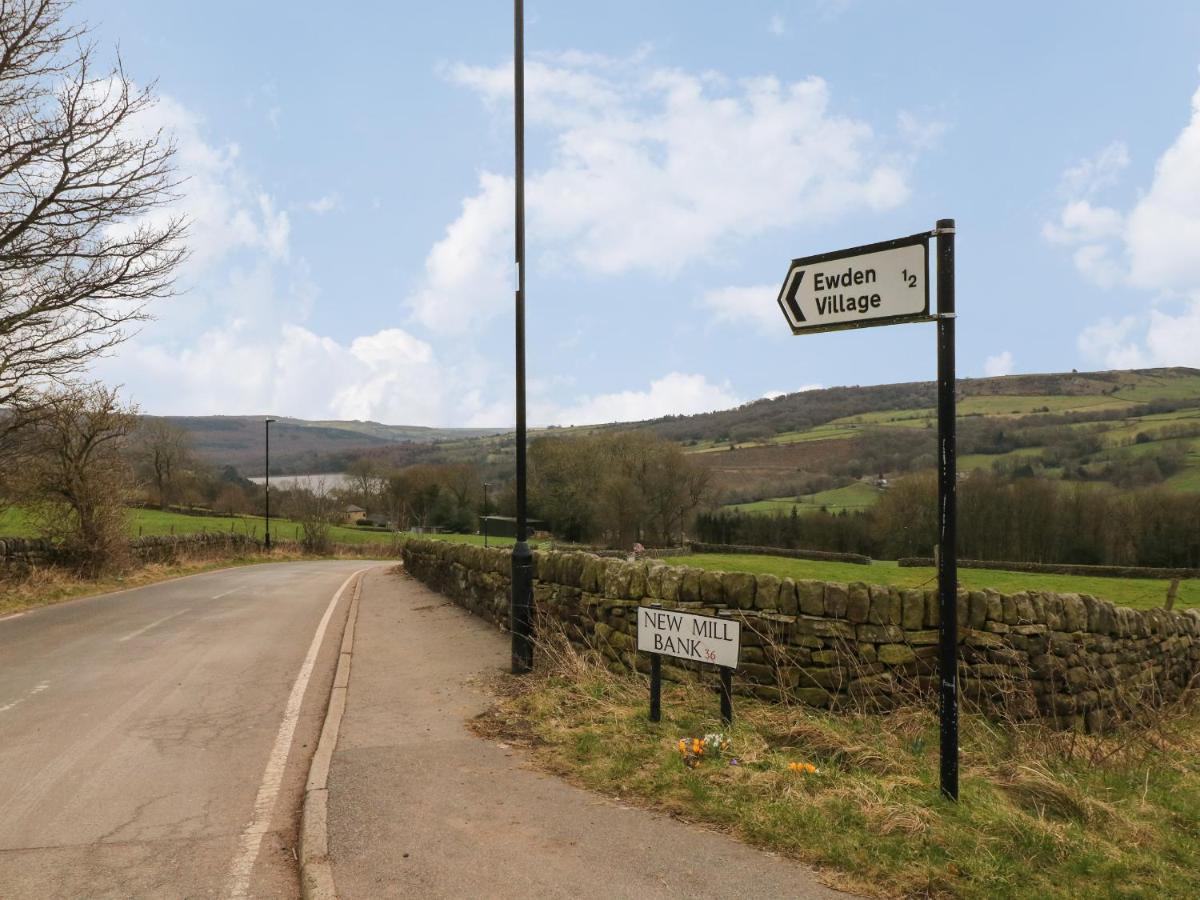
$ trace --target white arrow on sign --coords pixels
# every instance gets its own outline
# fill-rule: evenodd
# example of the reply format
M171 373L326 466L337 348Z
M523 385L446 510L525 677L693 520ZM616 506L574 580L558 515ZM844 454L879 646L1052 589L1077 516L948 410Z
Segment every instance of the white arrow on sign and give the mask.
M929 306L928 281L928 234L793 260L777 299L794 333L843 329L927 319Z

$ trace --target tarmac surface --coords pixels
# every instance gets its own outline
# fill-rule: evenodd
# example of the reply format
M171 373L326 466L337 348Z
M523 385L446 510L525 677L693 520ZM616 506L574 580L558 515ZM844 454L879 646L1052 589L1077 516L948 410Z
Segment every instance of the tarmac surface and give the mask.
M332 608L330 600L351 574L370 565L361 561L318 561L237 568L55 605L0 619L0 898L295 897L300 892L294 850L300 798L324 714L349 596Z
M789 860L751 848L725 836L642 810L629 808L530 769L519 751L477 738L467 730L466 722L489 704L478 680L509 665L509 637L404 575L377 568L367 575L360 600L345 711L329 774L329 854L338 895L346 900L395 897L584 898L846 897L821 885L811 870Z

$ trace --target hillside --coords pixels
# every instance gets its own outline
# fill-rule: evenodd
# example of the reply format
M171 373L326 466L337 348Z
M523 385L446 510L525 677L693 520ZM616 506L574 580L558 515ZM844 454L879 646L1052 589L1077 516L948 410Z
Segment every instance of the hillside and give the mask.
M878 494L874 481L935 466L935 385L932 381L819 389L755 401L733 409L690 416L672 416L641 422L546 429L532 433L531 438L589 433L601 429L647 429L679 443L712 471L730 503L754 503L751 511L786 510L799 501L800 510L860 508ZM1137 487L1161 483L1174 490L1200 491L1200 369L1165 368L1148 370L1054 373L962 380L958 383L960 468L965 471L995 468L1008 473ZM513 434L479 429L433 429L366 422L310 421L282 417L272 428L272 473L340 472L354 459L367 455L390 467L422 462L471 462L484 465L490 477L503 480L512 469ZM262 474L262 417L169 417L188 431L202 459L217 465L234 465L246 475Z
M1135 488L1160 484L1177 491L1200 491L1200 369L1168 369L1014 376L959 381L959 466L962 471L982 470ZM869 489L878 479L935 467L935 385L929 382L887 386L838 388L794 394L702 416L670 417L635 425L679 441L711 470L732 504L772 501L741 508L753 512L788 511L794 503L799 511L867 506L879 491ZM835 491L855 485L855 504L843 504Z
M380 453L393 464L400 465L424 459L438 442L472 440L494 432L484 429L439 429L414 426L391 426L373 422L349 421L330 421L316 422L279 416L271 426L271 470L273 474L302 474L343 470L352 460L372 452ZM185 430L197 455L205 462L220 467L231 465L247 476L262 474L264 455L264 416L167 416L162 418Z

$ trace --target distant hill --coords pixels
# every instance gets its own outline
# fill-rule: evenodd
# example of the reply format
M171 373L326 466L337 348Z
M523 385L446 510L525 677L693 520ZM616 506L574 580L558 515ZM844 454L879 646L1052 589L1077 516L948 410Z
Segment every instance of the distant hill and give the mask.
M958 381L960 470L997 469L1011 473L1138 486L1160 482L1175 490L1200 491L1200 369L1180 367L1121 371L1051 373L962 380ZM568 436L609 429L647 429L679 443L711 469L732 503L806 495L821 504L854 481L932 468L934 455L936 385L931 381L890 385L839 387L799 392L715 412L634 422L545 429L530 434ZM511 471L515 443L511 432L483 429L437 429L353 421L312 421L284 417L272 426L272 474L299 474L342 471L354 459L368 455L388 467L423 462L472 462L482 465L490 478L503 481ZM247 476L262 474L263 416L214 416L210 417L167 417L188 431L201 458L215 465L234 465Z
M390 451L399 459L421 455L439 442L469 440L496 432L486 429L427 428L416 426L391 426L373 422L349 421L317 422L278 416L271 427L271 469L273 474L302 474L343 470L352 460L372 451ZM264 416L167 416L146 418L163 418L188 432L194 451L203 461L216 466L232 465L246 476L262 475L264 459Z

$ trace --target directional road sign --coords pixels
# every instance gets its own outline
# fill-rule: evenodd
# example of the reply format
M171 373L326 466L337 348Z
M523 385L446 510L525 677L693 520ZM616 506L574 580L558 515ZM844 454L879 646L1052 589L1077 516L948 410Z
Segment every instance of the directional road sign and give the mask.
M778 302L794 334L826 331L929 320L928 232L909 237L793 260L778 296Z

